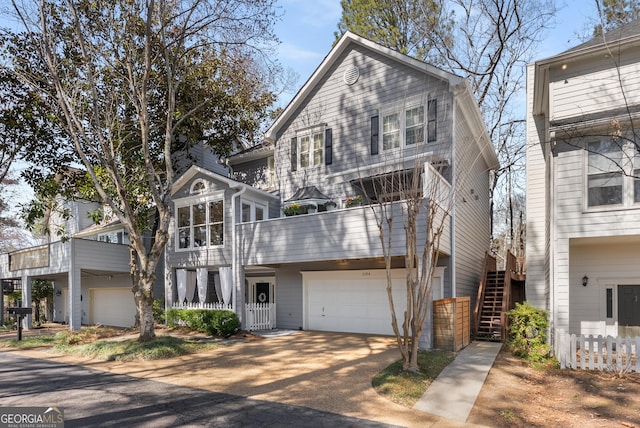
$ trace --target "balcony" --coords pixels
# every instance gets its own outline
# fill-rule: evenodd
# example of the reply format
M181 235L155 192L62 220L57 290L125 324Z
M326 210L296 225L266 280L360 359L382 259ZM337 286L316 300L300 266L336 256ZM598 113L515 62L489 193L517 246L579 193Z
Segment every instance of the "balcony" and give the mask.
M240 247L241 260L244 265L262 265L348 259L373 258L383 257L377 218L380 214L380 206L375 206L364 206L267 220L239 225ZM391 256L401 256L406 253L405 242L404 219L402 215L403 203L393 203L392 242ZM445 235L441 241L441 253L450 254L449 224L447 220ZM419 227L418 243L425 242L426 227ZM426 225L426 214L422 213L418 225Z

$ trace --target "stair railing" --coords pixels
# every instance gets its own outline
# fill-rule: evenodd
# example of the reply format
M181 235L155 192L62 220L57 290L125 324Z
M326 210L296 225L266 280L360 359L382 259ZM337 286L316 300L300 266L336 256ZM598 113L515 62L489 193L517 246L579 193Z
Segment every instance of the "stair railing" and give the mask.
M504 286L501 315L501 338L503 342L507 339L508 329L508 324L509 322L507 313L511 308L512 303L511 294L511 280L514 273L517 273L517 259L509 250L507 253L504 280Z
M473 332L474 336L477 336L481 317L482 306L484 301L486 286L488 272L497 270L497 265L496 258L486 251L485 255L483 271L480 281L477 298L474 311L474 325Z

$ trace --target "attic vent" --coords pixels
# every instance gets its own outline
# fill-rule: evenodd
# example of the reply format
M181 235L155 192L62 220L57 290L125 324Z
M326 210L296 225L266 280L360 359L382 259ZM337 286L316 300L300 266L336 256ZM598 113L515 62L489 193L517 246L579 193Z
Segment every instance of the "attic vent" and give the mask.
M343 77L344 82L348 85L352 85L358 81L359 76L359 72L358 68L354 66L349 66L345 71Z

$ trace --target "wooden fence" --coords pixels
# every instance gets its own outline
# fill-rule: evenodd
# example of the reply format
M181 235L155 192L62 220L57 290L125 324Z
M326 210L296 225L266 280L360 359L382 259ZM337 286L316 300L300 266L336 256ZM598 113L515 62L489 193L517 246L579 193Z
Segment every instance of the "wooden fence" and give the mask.
M582 369L612 371L623 373L636 371L640 373L640 360L637 353L640 348L640 336L632 338L594 336L577 335L567 333L563 329L555 330L554 353L562 368Z
M250 331L275 329L276 325L276 303L250 303L245 305L246 323L246 329Z

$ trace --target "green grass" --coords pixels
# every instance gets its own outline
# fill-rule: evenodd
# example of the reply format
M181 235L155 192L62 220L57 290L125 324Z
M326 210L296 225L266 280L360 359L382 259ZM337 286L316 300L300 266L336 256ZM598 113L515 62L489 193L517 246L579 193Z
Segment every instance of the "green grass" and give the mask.
M56 336L52 335L42 335L40 336L32 336L24 337L20 342L16 339L12 339L4 340L0 341L0 347L7 348L27 349L31 349L43 347L50 347L56 344Z
M129 339L115 338L134 331L101 327L84 327L79 331L75 332L63 331L53 335L27 336L20 341L13 339L4 340L0 341L0 347L5 348L24 349L49 348L56 352L81 355L87 357L111 361L124 361L145 360L166 359L214 348L218 345L168 336L158 336L154 339L146 342L139 342L136 336Z
M217 345L209 343L205 343L168 336L158 336L154 339L146 342L140 342L136 339L131 339L119 341L101 340L92 343L80 345L57 344L54 348L58 352L78 354L87 357L104 360L113 361L123 361L146 360L167 359L194 353L208 349L214 349Z
M420 351L418 357L419 373L406 372L402 370L402 361L400 360L390 365L375 376L372 381L373 388L380 394L384 396L391 401L409 408L413 406L424 393L429 385L438 375L454 358L454 353L443 351Z

